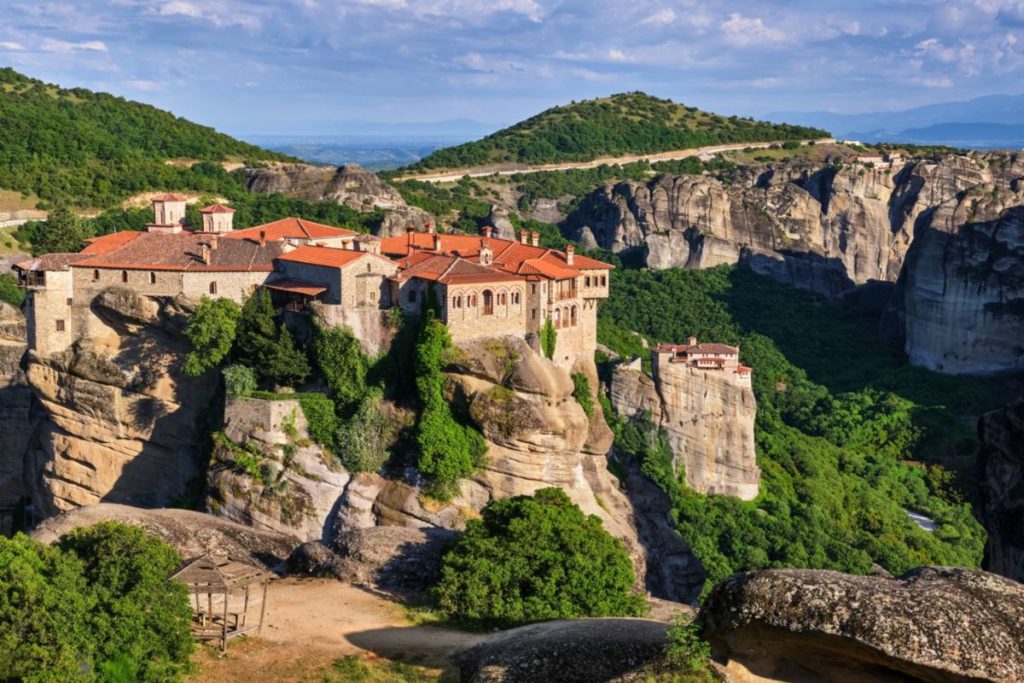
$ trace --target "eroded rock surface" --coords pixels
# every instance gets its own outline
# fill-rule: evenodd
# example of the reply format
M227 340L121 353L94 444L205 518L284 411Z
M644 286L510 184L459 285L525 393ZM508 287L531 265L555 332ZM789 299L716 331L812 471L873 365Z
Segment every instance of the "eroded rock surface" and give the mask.
M668 624L642 619L602 618L570 621L560 620L525 626L493 635L481 643L456 654L455 660L459 668L461 680L467 683L549 683L553 681L576 683L650 681L646 668L657 664L662 658Z
M623 364L615 368L610 389L610 399L618 414L630 418L649 412L654 426L665 430L677 470L684 467L688 486L701 493L729 495L750 501L758 495L760 474L756 461L754 430L756 403L750 384L739 381L733 372L698 369L685 364L672 364L655 379L635 367Z
M27 348L27 339L24 315L17 309L4 302L0 302L0 432L3 436L3 443L0 447L0 508L12 508L28 493L25 483L24 470L35 428L35 421L32 411L32 394L20 365ZM0 532L4 521L0 518Z
M984 565L988 570L1024 583L1024 397L1001 409L989 413L980 418L978 431L981 444L977 466L982 520L988 533Z
M142 528L173 546L186 561L210 552L224 554L253 561L272 571L283 571L285 561L299 543L295 537L259 530L197 511L174 509L144 509L118 504L103 503L77 508L46 520L32 532L32 538L44 543L53 543L62 535L76 528L108 521L114 521Z
M969 569L921 568L898 579L847 575L832 571L774 570L735 575L717 586L705 602L698 618L706 638L711 642L715 656L737 680L892 682L910 680L938 682L973 681L1015 681L1024 679L1024 586L997 575Z
M78 343L63 353L43 358L29 353L26 377L45 413L38 439L40 448L29 468L37 514L41 517L97 502L116 502L145 507L159 507L184 498L203 483L198 480L212 422L218 412L213 400L219 378L212 374L194 379L180 371L189 345L183 334L191 304L187 300L149 299L118 288L98 296L93 308L108 325L106 330Z

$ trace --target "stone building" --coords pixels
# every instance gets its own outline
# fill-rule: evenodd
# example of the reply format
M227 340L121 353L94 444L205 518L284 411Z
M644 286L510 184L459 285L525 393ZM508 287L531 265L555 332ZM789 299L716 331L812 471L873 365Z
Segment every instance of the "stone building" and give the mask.
M698 343L697 337L690 337L685 345L662 344L656 347L652 354L652 368L655 375L675 364L682 364L701 370L718 371L733 376L739 383L750 384L751 368L739 363L739 347L716 343Z

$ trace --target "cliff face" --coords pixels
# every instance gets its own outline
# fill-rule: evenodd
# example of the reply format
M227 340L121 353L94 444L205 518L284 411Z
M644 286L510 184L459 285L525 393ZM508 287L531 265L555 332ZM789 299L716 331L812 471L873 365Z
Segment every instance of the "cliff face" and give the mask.
M20 310L0 301L0 432L3 436L3 444L0 448L0 509L12 507L27 494L24 479L24 467L35 428L32 410L32 392L21 369L21 362L27 348L25 319ZM4 522L0 518L0 532Z
M315 166L304 164L288 164L265 168L256 168L249 171L248 188L251 193L266 194L278 193L308 201L333 201L359 211L369 212L378 209L384 210L384 214L380 234L384 237L402 234L409 225L423 232L428 224L434 222L433 216L421 209L407 205L398 191L380 179L373 173L354 164L344 165L336 168Z
M212 377L190 378L179 371L189 346L182 333L189 310L187 301L154 301L125 290L113 289L100 294L93 307L109 326L109 333L80 342L65 353L42 359L31 353L28 358L27 379L44 410L37 455L29 465L34 501L41 517L79 506L105 501L148 507L164 506L185 495L198 476L206 448L216 382Z
M988 570L1024 583L1024 397L1004 408L984 415L979 422L978 431L981 444L977 466L981 516L988 534L984 565Z
M623 365L616 366L610 390L611 403L620 415L630 418L649 411L653 425L666 431L677 469L684 468L688 487L702 493L728 495L751 501L758 495L760 471L756 463L754 432L756 405L752 389L724 371L705 371L682 364L671 366L653 379L639 369Z

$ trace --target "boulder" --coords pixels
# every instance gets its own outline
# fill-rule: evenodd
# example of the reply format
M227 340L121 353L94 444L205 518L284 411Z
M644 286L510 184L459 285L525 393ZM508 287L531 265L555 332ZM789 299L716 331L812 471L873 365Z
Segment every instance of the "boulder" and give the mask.
M553 621L516 628L490 636L481 643L456 654L454 658L464 683L579 683L643 681L650 680L648 669L658 664L662 657L668 624L642 619L614 618Z
M984 565L987 570L1024 583L1024 396L1001 409L985 414L979 421L978 430L980 445L977 466L981 518L988 533Z
M735 575L716 586L703 605L698 618L704 637L711 643L714 656L736 680L896 682L908 679L935 682L1024 680L1024 585L978 570L930 567L912 571L897 579L815 570L773 570Z
M53 543L62 535L78 527L91 526L101 522L114 521L143 528L146 532L160 538L175 548L186 562L207 553L218 553L252 561L271 571L282 571L286 560L299 543L298 539L286 535L258 530L204 513L179 509L145 509L110 503L101 503L80 507L50 518L39 525L31 534L35 540L45 543Z

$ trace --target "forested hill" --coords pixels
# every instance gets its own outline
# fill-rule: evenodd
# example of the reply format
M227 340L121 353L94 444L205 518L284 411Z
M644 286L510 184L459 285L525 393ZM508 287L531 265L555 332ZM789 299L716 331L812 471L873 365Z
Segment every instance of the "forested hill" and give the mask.
M720 144L807 139L828 137L828 132L814 128L761 122L746 118L719 116L639 92L633 92L551 108L522 122L476 141L437 151L409 167L410 170L458 168L508 162L536 164L570 161L586 161L601 157L661 152Z
M7 67L0 70L0 189L15 190L50 202L64 200L80 206L106 207L131 194L148 189L186 189L188 170L165 163L169 159L213 161L261 161L287 158L150 106L107 94L81 89L64 89L25 76Z

